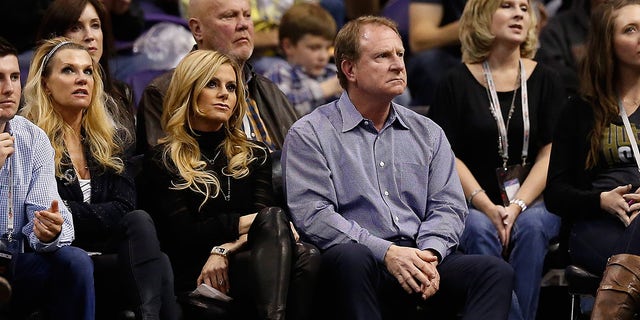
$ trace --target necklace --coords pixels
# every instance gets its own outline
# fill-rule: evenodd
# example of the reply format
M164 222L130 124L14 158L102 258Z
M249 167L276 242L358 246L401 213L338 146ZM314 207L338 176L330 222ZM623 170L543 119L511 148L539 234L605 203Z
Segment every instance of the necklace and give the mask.
M516 79L515 85L516 87L513 93L512 99L507 117L506 126L507 129L509 126L510 121L514 112L515 106L515 99L519 88L518 83L519 85L521 75L520 73L520 69L518 69L518 75ZM491 113L493 117L497 120L497 117L493 108L490 108ZM491 97L491 93L489 91L488 85L484 87L486 91L488 96Z
M623 104L630 107L631 108L635 108L639 106L640 106L640 99L636 100L637 99L622 99Z
M78 177L79 178L87 177L89 174L89 170L88 165L85 164L84 166L74 164L72 160L72 164L76 174Z
M230 176L225 174L224 173L224 169L227 167L223 167L221 171L222 175L226 176L227 180L227 191L226 195L225 193L222 189L222 185L220 186L219 191L222 195L224 200L228 202L231 198L231 193ZM220 155L221 149L218 149L218 150L213 159L213 160L209 159L204 153L201 153L202 156L209 165L213 166L218 156ZM210 198L214 198L216 197L212 197Z
M508 130L511 119L515 109L515 100L519 87L518 85L521 79L521 71L518 67L518 73L515 84L515 89L513 93L512 99L508 113L506 122L505 126L507 130ZM499 149L502 149L502 145L503 143L501 134L498 137L498 143ZM498 118L493 108L490 107L491 114L496 121L498 121ZM485 86L485 87L488 96L491 100L491 94L489 90L489 85Z

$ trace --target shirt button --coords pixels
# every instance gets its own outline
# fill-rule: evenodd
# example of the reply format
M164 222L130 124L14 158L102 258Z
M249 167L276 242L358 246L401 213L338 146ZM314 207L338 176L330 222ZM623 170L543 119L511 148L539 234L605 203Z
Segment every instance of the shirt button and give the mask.
M400 221L399 220L399 218L397 215L395 218L396 222Z
M251 135L254 139L256 135L255 134L255 133L252 132Z
M389 196L389 192L387 191L385 191L384 194L385 196Z
M379 164L380 167L384 167L385 164L382 160Z
M369 122L368 121L364 121L364 125L369 125Z

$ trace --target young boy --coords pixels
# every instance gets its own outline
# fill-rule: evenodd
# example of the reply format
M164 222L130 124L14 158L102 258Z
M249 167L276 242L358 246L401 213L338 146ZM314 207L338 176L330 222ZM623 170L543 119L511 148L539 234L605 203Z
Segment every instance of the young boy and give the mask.
M329 63L331 54L330 50L336 33L336 23L330 14L317 4L307 3L294 4L283 16L279 28L279 38L280 46L286 56L286 60L277 60L265 71L265 76L275 83L286 95L294 107L299 116L309 113L317 107L337 98L342 92L336 74L336 65Z

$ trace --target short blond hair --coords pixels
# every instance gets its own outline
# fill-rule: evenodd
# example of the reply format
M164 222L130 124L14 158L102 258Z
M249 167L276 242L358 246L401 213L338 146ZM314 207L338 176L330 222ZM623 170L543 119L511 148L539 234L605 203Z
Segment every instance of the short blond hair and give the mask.
M459 35L461 43L462 57L463 62L468 63L479 63L486 60L492 48L495 37L491 32L492 17L502 2L502 0L469 0L466 4L460 22L460 28ZM520 47L520 55L524 58L533 58L537 49L537 43L538 41L536 31L537 19L534 8L529 0L529 9L527 12L530 18L531 23L527 32L527 37Z

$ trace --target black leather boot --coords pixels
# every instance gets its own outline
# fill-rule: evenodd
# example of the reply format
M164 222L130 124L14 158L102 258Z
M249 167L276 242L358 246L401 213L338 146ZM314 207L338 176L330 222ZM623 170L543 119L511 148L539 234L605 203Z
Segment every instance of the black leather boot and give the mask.
M262 209L257 215L249 229L248 240L252 249L251 262L252 273L256 283L256 305L258 313L260 319L281 320L286 319L286 307L292 262L293 239L288 220L283 210L275 207Z

